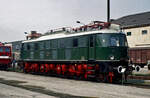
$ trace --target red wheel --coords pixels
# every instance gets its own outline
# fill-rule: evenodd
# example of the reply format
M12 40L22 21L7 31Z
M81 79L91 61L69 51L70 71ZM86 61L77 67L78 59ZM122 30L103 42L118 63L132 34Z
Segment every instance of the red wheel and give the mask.
M109 72L109 79L108 79L111 84L113 81L114 73L113 72Z
M56 72L59 76L61 73L61 65L57 64L59 65L56 65Z
M94 68L94 66L87 66L87 70L93 70Z
M26 62L24 68L25 70L28 69L29 64L27 63Z
M54 70L55 68L54 64L50 64L49 69L50 70Z
M43 73L45 72L45 68L44 64L41 64L40 68L40 72Z
M70 65L69 68L69 73L71 76L75 75L76 72L75 67L74 65Z
M67 71L67 65L63 64L62 66L61 64L62 70L62 74L64 75Z
M34 72L34 64L31 64L30 68L31 72Z
M86 72L84 75L85 80L86 78L87 80L88 75Z
M87 70L87 64L83 64L83 69L86 70Z
M40 71L39 70L39 68L38 64L34 64L35 73L36 72Z
M30 68L31 70L31 72L37 72L38 70L38 64L32 64Z
M77 65L77 68L76 75L79 76L83 73L82 70L82 65L80 64L81 65Z
M93 65L87 64L89 65L85 64L83 65L84 69L84 77L85 79L90 78L91 78L95 77L95 65Z
M26 72L30 72L30 64L29 63L25 63L24 71Z
M46 73L50 71L48 70L50 69L48 64L45 64L45 71Z

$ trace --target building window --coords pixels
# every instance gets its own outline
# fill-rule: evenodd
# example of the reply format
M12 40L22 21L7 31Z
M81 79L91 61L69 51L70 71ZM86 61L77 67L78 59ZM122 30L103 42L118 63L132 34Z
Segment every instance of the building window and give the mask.
M131 32L127 32L127 36L131 36Z
M147 34L147 30L142 30L142 35L143 35Z

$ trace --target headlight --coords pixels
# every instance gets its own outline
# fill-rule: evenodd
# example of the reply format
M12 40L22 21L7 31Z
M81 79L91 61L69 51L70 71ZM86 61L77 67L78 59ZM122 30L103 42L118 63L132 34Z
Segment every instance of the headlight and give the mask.
M110 60L114 60L116 58L114 56L110 56Z

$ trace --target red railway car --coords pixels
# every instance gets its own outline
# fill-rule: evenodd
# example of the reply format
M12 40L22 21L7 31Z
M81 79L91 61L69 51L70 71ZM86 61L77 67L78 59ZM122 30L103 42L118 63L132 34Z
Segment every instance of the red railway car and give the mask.
M131 63L132 64L136 65L134 66L138 65L142 67L147 66L148 66L149 71L150 69L150 47L139 47L135 48L130 48L128 52Z
M11 46L6 46L2 44L0 44L0 69L3 70L7 70L7 68L11 65L12 61L12 57Z

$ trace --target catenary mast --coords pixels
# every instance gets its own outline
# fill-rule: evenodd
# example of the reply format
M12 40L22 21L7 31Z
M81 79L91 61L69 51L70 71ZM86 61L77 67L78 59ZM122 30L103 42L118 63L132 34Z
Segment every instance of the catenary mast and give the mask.
M110 22L110 0L107 0L107 22Z

